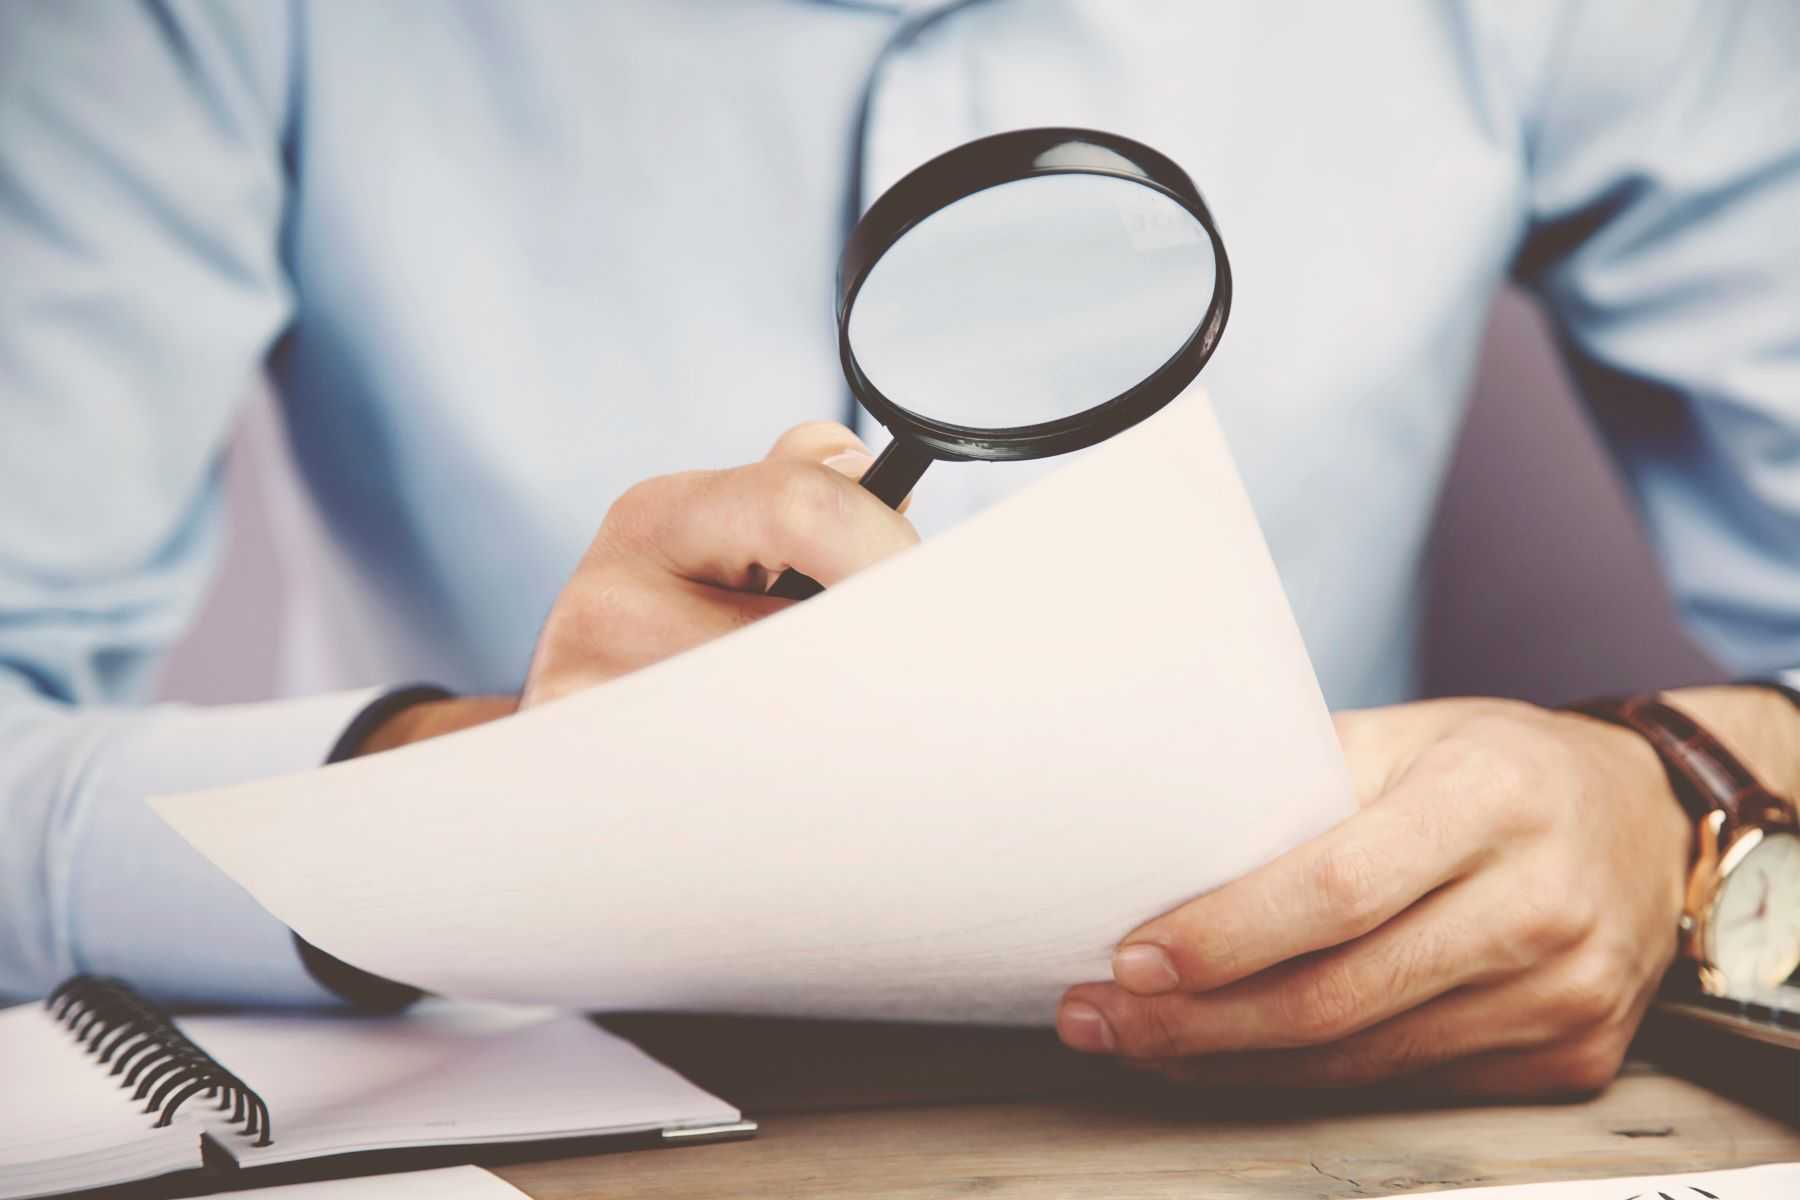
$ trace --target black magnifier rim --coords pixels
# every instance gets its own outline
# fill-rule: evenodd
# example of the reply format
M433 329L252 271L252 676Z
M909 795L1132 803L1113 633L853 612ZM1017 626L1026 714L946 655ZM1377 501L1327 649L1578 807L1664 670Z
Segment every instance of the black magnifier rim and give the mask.
M964 144L921 165L885 191L854 226L841 257L838 278L837 317L840 360L849 385L863 406L895 436L906 436L940 459L1001 461L1047 457L1086 448L1140 422L1162 408L1191 383L1216 349L1231 309L1232 277L1224 245L1205 201L1187 174L1169 158L1135 140L1106 132L1073 127L1049 127L1008 131ZM1067 174L1103 175L1126 180L1162 193L1194 217L1210 239L1215 265L1214 293L1203 317L1189 338L1155 371L1126 391L1070 416L1023 426L984 428L941 422L903 407L882 393L862 370L849 343L849 318L858 292L879 259L914 226L957 201L993 187L1038 177Z

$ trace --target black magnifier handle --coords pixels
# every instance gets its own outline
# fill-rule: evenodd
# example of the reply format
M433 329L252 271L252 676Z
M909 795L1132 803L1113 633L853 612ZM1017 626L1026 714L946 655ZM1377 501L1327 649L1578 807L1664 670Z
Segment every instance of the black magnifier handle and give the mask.
M891 508L897 508L914 487L932 460L932 456L920 449L909 439L896 436L884 449L861 479L860 484ZM804 599L820 593L824 588L809 576L791 568L782 573L767 594L788 599Z

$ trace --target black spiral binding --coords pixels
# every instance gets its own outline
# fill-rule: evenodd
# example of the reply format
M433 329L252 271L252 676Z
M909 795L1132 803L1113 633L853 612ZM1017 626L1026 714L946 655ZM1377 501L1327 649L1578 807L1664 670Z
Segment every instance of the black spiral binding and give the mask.
M255 1147L273 1144L268 1107L256 1092L185 1036L167 1015L145 1000L119 979L78 974L63 982L44 1001L46 1009L75 1035L76 1041L114 1076L124 1075L120 1087L133 1090L132 1101L147 1101L146 1113L161 1113L154 1127L168 1127L180 1106L198 1094L217 1101L218 1111L231 1110L230 1122L243 1125L244 1135L256 1138Z

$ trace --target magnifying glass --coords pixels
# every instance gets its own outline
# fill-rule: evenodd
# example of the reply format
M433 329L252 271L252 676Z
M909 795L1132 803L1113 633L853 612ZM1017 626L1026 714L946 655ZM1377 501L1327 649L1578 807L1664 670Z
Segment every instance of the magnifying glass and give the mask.
M898 507L933 460L992 461L1042 458L1086 448L1144 420L1182 392L1213 353L1230 312L1231 276L1224 246L1200 192L1179 166L1153 149L1123 136L1071 127L1004 132L960 146L920 166L888 189L855 224L840 261L837 307L839 354L847 382L859 402L893 437L859 482L891 507ZM823 590L813 579L790 568L769 591L796 600Z

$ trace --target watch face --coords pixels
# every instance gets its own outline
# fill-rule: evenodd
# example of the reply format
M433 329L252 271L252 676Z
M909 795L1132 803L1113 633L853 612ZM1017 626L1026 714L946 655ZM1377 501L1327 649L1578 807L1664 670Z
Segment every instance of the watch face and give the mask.
M1736 994L1780 985L1800 964L1800 835L1766 833L1723 878L1713 907L1707 937L1707 957L1725 978L1729 992Z

